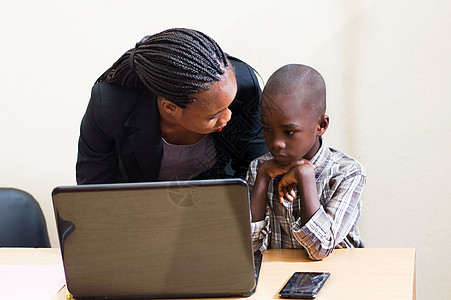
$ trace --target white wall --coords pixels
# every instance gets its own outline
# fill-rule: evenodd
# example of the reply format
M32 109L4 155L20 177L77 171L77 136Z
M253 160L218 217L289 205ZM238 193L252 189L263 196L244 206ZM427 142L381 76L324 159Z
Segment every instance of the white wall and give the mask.
M319 70L325 78L328 88L328 112L332 121L326 136L329 144L349 153L363 163L368 173L368 181L364 194L364 215L361 223L362 233L368 247L415 247L417 251L417 299L447 299L451 289L450 260L449 215L450 205L449 163L451 123L449 116L451 96L449 85L451 80L451 3L445 0L425 1L413 0L345 1L209 1L147 1L45 0L37 1L17 0L3 5L0 14L0 142L0 185L21 188L33 194L39 201L47 219L53 247L58 245L50 195L54 186L75 184L74 167L77 151L78 128L95 79L121 55L143 36L172 27L191 27L205 32L218 41L225 51L241 58L255 67L265 80L280 66L293 62L307 64Z

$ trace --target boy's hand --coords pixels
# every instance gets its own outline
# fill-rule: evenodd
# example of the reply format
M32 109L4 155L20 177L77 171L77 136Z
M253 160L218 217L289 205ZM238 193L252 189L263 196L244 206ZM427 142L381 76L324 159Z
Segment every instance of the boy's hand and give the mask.
M291 168L281 179L278 185L278 189L279 199L280 203L282 203L284 198L292 202L296 196L295 190L294 190L297 185L301 189L300 184L302 181L303 176L315 176L314 170L315 166L308 160L303 159L298 161L297 160L297 165Z
M260 170L264 172L268 177L273 178L277 177L277 176L286 174L288 172L296 166L304 164L306 160L303 159L299 160L293 162L288 165L282 165L278 163L275 159L271 159L271 160L265 162L261 165Z
M267 199L267 194L268 184L270 179L286 173L292 168L301 162L295 162L289 165L285 166L280 165L276 160L272 159L263 163L258 169L253 189L251 193L250 202L252 218L252 222L263 220L265 216Z

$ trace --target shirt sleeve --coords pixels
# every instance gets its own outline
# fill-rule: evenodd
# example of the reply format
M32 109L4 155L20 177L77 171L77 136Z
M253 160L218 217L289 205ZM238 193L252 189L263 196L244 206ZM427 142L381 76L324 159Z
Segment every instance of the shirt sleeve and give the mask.
M267 226L267 222L265 219L256 222L252 222L251 225L251 231L253 246L253 252L257 252L255 251L259 250L262 252L266 250L267 248L267 244L266 240L268 236L268 231L266 230Z
M360 214L361 202L360 197L367 178L362 173L355 173L344 178L333 193L332 197L326 204L321 206L318 210L304 226L302 226L299 218L293 225L293 234L298 242L306 249L311 259L316 260L320 260L328 256L333 250L348 234L356 225L360 218Z
M264 219L256 222L251 222L251 233L253 245L253 251L261 250L261 252L265 251L268 247L268 241L270 233L268 211L268 207L266 207L267 212ZM252 192L253 188L257 174L258 167L259 163L257 158L250 163L248 171L246 175L246 180L248 184L250 195Z

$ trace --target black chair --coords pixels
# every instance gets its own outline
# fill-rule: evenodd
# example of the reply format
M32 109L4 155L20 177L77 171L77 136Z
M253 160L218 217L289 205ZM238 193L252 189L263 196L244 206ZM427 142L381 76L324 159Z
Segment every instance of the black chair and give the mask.
M34 197L25 191L13 188L0 188L0 247L50 247L49 238L45 219L40 206Z

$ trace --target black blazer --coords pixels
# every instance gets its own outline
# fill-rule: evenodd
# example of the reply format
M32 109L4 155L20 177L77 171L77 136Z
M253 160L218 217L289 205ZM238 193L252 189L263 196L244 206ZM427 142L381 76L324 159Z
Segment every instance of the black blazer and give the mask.
M90 101L82 121L78 147L78 157L76 165L76 179L79 184L157 181L163 149L159 116L157 105L157 96L145 88L125 88L103 82L99 82L93 86ZM260 124L260 106L261 90L254 72L249 65L233 57L229 57L235 71L238 88L236 97L229 108L232 112L232 116L226 127L220 132L212 133L217 155L217 162L212 168L199 175L196 179L235 177L244 178L250 162L255 158L267 152Z

